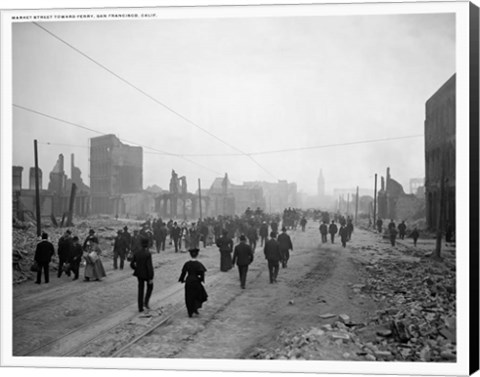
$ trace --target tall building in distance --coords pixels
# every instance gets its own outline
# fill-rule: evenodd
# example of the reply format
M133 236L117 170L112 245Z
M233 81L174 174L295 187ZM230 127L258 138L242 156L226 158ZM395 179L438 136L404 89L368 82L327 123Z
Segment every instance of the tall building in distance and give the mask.
M113 213L117 205L117 201L122 194L138 193L142 191L143 177L143 151L141 147L136 147L123 144L114 134L91 138L90 151L90 183L93 213Z
M320 200L325 197L325 182L322 169L320 169L319 175L317 181L317 195Z
M425 134L425 178L426 216L428 227L434 230L437 226L441 205L445 210L445 226L455 227L455 183L456 173L455 169L456 135L456 78L455 74L441 86L435 94L426 101ZM443 181L443 203L441 201L442 179Z

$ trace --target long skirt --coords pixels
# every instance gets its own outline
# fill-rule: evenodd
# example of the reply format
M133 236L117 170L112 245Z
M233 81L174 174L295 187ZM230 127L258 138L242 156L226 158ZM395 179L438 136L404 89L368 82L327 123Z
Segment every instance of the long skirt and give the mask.
M85 278L99 280L106 276L106 273L102 263L100 259L97 259L93 264L91 263L87 263L85 269Z
M189 317L192 317L193 313L196 313L198 309L202 307L203 302L207 301L208 296L205 289L203 285L200 281L195 281L191 282L185 282L185 301Z
M232 259L230 251L220 251L221 256L220 263L220 270L223 271L227 271L231 269L232 267Z

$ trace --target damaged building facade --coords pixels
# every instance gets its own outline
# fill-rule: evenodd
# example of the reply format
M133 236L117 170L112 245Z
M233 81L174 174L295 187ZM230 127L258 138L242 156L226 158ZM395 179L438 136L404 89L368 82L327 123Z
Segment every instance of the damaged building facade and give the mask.
M71 179L67 177L64 167L64 155L60 154L52 170L49 175L49 181L46 189L43 189L43 177L42 170L38 169L40 195L40 206L42 216L52 217L62 217L69 212L69 205L72 192L72 184L76 187L74 200L73 213L80 216L88 216L90 209L90 194L89 187L83 183L80 169L74 165L74 154L71 155ZM22 180L23 167L13 166L13 182L12 186L13 202L13 212L16 217L22 221L29 216L33 220L36 206L35 181L35 167L29 168L29 180L27 189L23 189Z
M444 211L444 224L455 229L456 210L455 197L456 190L455 186L456 172L455 168L456 138L456 78L454 74L426 103L425 132L425 175L426 217L428 228L437 229L441 206ZM440 202L443 195L443 203Z
M115 135L111 134L90 139L90 173L91 195L91 212L95 214L126 215L137 215L146 214L154 210L154 198L150 193L144 192L142 188L143 180L143 151L141 147L130 146L122 143Z
M381 176L381 184L377 196L378 207L377 217L383 219L391 219L400 221L405 220L415 220L424 218L425 214L425 200L413 194L406 194L404 191L403 186L390 176L390 168L387 168L386 173L386 178Z
M246 182L241 185L232 184L227 174L223 177L219 177L214 180L208 189L198 190L194 193L189 193L186 188L186 177L178 178L176 172L172 170L172 177L169 191L159 194L155 201L155 212L162 218L194 218L205 217L231 216L244 214L247 208L255 209L259 208L264 211L281 213L286 207L294 207L296 203L296 184L283 181L277 183L261 182Z

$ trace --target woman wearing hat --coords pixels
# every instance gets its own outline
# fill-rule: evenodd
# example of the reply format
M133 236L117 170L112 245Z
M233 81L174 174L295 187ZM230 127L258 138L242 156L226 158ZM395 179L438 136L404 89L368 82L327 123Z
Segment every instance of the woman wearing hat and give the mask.
M101 251L98 244L98 239L95 237L92 241L87 241L86 250L84 253L84 257L86 261L85 272L85 281L90 281L91 278L98 281L107 275L100 259Z
M189 318L194 314L199 314L198 309L202 307L203 302L207 301L208 296L202 283L204 282L206 269L203 264L196 259L200 249L190 249L189 252L192 260L186 262L183 267L179 280L180 283L185 283L185 301Z

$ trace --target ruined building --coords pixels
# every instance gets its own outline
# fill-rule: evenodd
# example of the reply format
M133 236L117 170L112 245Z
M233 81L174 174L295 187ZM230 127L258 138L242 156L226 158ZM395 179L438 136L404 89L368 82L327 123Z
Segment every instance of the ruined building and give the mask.
M455 180L456 174L455 170L456 134L456 98L455 89L456 83L454 74L426 103L425 134L425 171L426 177L425 181L426 213L427 224L430 229L435 229L438 224L441 202L442 179L443 181L443 202L445 225L455 228Z
M92 213L116 214L125 212L125 203L121 198L122 194L142 193L143 161L143 152L141 147L136 147L123 144L114 134L91 138L90 153L90 169L91 199Z
M81 173L79 169L74 166L74 157L72 153L72 168L76 175L74 180L68 178L64 169L64 156L60 154L52 170L49 175L49 182L46 190L42 188L42 170L38 169L40 196L40 201L41 215L48 218L55 217L62 217L68 213L69 209L72 181L77 185L76 193L73 204L73 214L80 216L84 216L88 215L90 208L89 188L84 184L80 177ZM21 220L26 218L35 219L36 203L35 180L35 167L29 168L29 180L28 189L22 189L22 174L23 167L13 166L13 210L14 216Z
M403 186L391 177L390 172L390 168L387 168L386 173L386 179L381 176L381 186L377 196L377 217L383 219L391 219L399 221L406 220L416 220L424 217L425 207L425 202L423 198L419 198L413 194L406 194L404 191Z

